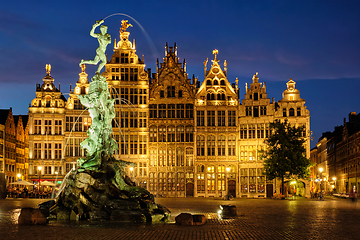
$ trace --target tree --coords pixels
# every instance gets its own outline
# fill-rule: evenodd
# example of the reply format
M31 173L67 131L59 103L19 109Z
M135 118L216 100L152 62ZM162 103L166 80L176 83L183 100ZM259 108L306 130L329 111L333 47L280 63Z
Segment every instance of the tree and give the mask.
M286 120L284 122L280 122L280 120L276 120L269 125L272 133L265 141L267 148L261 152L261 157L264 161L264 175L270 180L280 178L282 182L282 193L284 193L284 178L294 178L309 179L311 163L310 159L306 158L306 150L304 145L305 141L303 134L305 130L304 126L297 127L293 126Z

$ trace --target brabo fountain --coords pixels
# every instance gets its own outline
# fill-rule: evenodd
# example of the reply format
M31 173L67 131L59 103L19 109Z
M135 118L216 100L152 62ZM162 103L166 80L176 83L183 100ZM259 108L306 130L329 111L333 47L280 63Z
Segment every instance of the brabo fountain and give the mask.
M134 165L133 163L117 160L113 156L114 152L118 147L116 141L111 137L112 129L111 122L115 116L114 99L111 99L106 78L99 73L106 63L106 57L105 53L107 45L111 42L111 36L107 32L107 26L101 24L105 21L101 20L95 22L90 33L91 36L98 39L99 43L94 60L81 60L80 65L85 64L97 64L101 61L94 76L92 77L88 93L83 96L78 96L81 102L88 110L92 119L92 124L87 133L89 137L81 143L81 147L86 149L86 157L77 160L78 165L78 169L70 171L65 177L55 201L55 204L49 209L50 216L56 217L59 220L75 219L80 220L106 220L140 222L165 222L170 220L170 211L165 207L155 203L153 195L143 188L135 186L129 177L125 175L124 169L126 165ZM128 27L127 21L123 21L122 29ZM95 33L95 29L101 25L100 29L101 33Z

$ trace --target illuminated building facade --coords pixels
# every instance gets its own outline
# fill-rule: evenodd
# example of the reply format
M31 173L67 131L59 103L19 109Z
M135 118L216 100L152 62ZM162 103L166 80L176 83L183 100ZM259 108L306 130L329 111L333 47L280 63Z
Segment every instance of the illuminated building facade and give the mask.
M231 86L227 79L227 64L225 60L224 65L224 69L222 69L217 58L218 50L213 50L214 59L209 70L207 70L207 59L204 63L204 72L205 78L200 87L197 91L195 101L195 117L196 121L195 128L196 141L194 145L196 150L195 155L195 174L196 179L195 192L195 196L214 197L222 196L228 187L232 195L236 197L236 185L238 173L237 141L238 137L238 117L239 100L238 95L239 91L236 85Z
M181 64L177 55L177 46L169 47L166 43L165 50L165 56L162 63L157 62L157 73L153 75L149 88L149 175L149 191L160 196L177 197L194 196L194 145L195 141L194 128L194 104L196 88L196 80L188 78L186 71L186 64L185 60Z
M91 119L88 113L77 98L77 95L83 95L87 93L89 85L85 71L85 67L82 67L82 71L79 75L79 79L74 89L70 89L69 97L67 101L59 89L54 84L54 78L50 76L51 65L46 65L47 74L43 79L43 85L37 84L36 89L36 97L32 102L29 108L29 120L30 124L29 133L29 157L30 161L29 168L29 179L35 182L46 180L49 181L61 181L68 171L76 168L76 162L79 157L85 156L84 149L80 148L80 144L87 136L86 132L91 124Z
M327 153L328 173L329 171L328 179L330 188L328 189L338 193L347 193L356 192L358 195L360 184L360 114L356 114L355 112L350 112L348 122L344 117L344 124L341 126L337 126L328 138L327 143Z
M310 143L309 139L310 119L309 111L306 109L305 100L301 99L299 91L295 87L295 82L291 79L287 84L287 88L283 93L283 98L277 102L267 97L266 87L265 83L260 83L257 72L253 77L252 82L249 86L246 82L246 89L245 98L239 108L239 159L239 179L238 196L245 197L270 197L275 189L279 194L281 181L267 181L263 173L263 163L260 158L260 151L265 149L264 140L271 134L269 124L275 120L279 120L283 121L287 119L289 123L295 126L305 126L304 136L306 137L305 149L306 147L306 157L310 158ZM310 186L308 181L304 181L304 192L307 197L310 193Z
M152 74L145 67L144 58L140 59L136 54L135 41L129 41L128 22L123 21L119 41L114 41L113 54L105 66L105 70L102 74L106 77L111 95L115 100L116 117L113 122L113 137L119 144L119 149L115 154L115 158L135 163L135 167L126 167L127 174L139 185L147 189L156 196L173 197L220 197L228 192L237 197L265 197L267 192L275 190L262 174L263 163L259 158L259 150L264 148L264 140L269 134L269 123L276 119L287 120L294 125L306 125L306 132L309 132L309 113L300 97L294 81L290 80L283 94L283 99L278 102L268 99L265 84L259 83L257 75L253 76L253 81L246 89L245 97L241 102L237 78L232 85L227 78L227 61L221 66L218 59L218 50L213 50L214 58L208 70L208 59L204 63L204 80L201 84L196 77L189 78L186 72L186 61L179 62L176 43L172 48L165 44L165 55L161 63L157 61L156 73ZM91 119L78 100L76 96L87 92L88 86L87 75L83 69L76 86L67 101L53 83L53 79L48 72L43 85L37 87L36 96L29 108L30 126L30 174L35 182L39 177L38 166L42 166L41 179L54 180L56 171L60 180L71 169L76 168L76 159L84 155L79 143L87 137L86 131L91 124ZM309 144L307 140L306 149L309 158Z
M28 176L28 163L29 165L28 156L29 152L28 145L28 131L29 127L28 122L28 116L14 115L12 113L12 108L8 109L1 109L0 112L0 173L5 173L6 181L7 184L14 182L23 180L27 180Z
M111 96L115 99L114 106L116 114L115 118L112 123L113 125L113 137L119 144L119 149L115 154L117 159L119 159L132 162L136 164L135 168L128 168L128 174L135 182L141 186L146 187L148 182L149 170L148 134L149 100L149 76L145 69L144 59L139 59L136 54L135 39L132 44L128 38L131 33L125 30L131 25L123 20L120 32L120 39L118 42L114 41L114 52L110 60L105 66L105 71L103 75L107 80Z

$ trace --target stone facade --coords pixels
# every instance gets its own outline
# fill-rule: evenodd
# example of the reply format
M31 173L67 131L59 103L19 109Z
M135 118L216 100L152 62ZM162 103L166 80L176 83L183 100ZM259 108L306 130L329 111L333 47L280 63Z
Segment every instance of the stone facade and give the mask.
M270 134L269 123L276 119L287 120L292 124L306 126L306 143L307 157L310 157L309 128L309 113L295 86L295 82L290 80L281 100L277 102L267 96L265 83L259 83L257 73L246 89L244 99L240 99L240 91L237 78L232 85L227 78L227 61L221 67L219 63L217 50L213 51L214 57L211 66L207 68L208 60L204 62L204 79L202 83L196 78L189 78L186 69L186 61L179 62L176 43L172 48L165 44L165 55L161 63L157 61L156 73L151 74L145 67L144 58L140 59L136 54L135 41L129 41L129 32L123 27L120 31L120 40L114 43L113 54L105 66L105 70L102 74L107 80L111 95L115 100L116 117L113 122L113 137L119 144L119 150L115 153L115 158L136 163L134 168L129 166L126 171L135 182L157 196L172 197L221 197L228 192L237 197L265 197L268 190L271 194L275 190L262 174L263 163L259 158L259 151L265 147L263 143L266 137ZM76 159L84 154L79 144L86 136L86 130L91 124L90 118L77 99L77 94L86 94L88 87L87 76L84 69L76 86L67 101L53 83L54 79L48 73L42 86L37 86L36 97L29 108L30 126L30 175L35 182L39 178L54 181L56 171L60 179L72 168L76 168ZM42 166L41 176L37 171L37 166Z
M29 161L28 162L29 147L28 149L29 144L28 133L29 127L28 120L28 116L13 115L12 108L8 109L1 109L0 112L0 173L5 173L7 185L13 182L24 180L28 180L28 167Z

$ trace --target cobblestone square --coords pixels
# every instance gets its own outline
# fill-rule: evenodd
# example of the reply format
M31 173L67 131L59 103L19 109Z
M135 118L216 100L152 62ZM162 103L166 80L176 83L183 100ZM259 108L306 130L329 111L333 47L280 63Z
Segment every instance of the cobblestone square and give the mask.
M47 226L17 226L17 219L22 207L35 207L46 199L10 199L0 200L0 233L1 239L133 239L267 239L359 239L360 207L360 202L351 202L350 200L328 197L323 201L300 198L293 200L251 199L235 199L231 201L226 201L216 198L157 198L155 202L166 206L171 210L173 221L178 214L185 212L196 214L205 214L208 220L204 226L191 226L183 227L173 223L152 225L148 224L135 224L112 222L61 222L51 221ZM219 218L217 213L221 204L234 204L237 208L238 218L224 220Z

